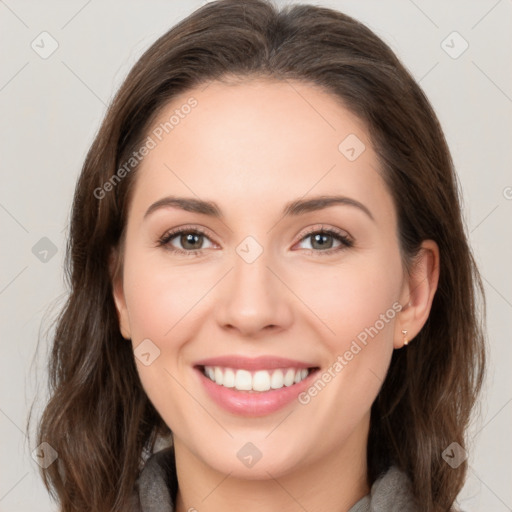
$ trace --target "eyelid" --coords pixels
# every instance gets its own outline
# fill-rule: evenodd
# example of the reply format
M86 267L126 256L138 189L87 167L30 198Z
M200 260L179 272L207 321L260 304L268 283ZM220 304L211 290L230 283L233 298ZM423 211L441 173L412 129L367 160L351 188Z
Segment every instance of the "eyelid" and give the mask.
M191 225L187 225L179 226L170 230L169 230L167 234L184 232L184 231L199 232L204 235L210 237L209 232L206 228L200 225L193 224Z
M323 224L318 224L308 228L299 235L297 242L302 241L306 237L314 233L321 232L331 232L348 239L352 242L354 241L353 237L345 230L331 226L327 226Z

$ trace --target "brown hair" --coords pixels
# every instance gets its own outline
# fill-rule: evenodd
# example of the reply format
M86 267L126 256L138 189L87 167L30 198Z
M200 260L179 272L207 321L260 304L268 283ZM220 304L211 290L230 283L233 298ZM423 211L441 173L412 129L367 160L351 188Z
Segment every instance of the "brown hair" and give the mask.
M363 24L335 10L308 5L292 5L279 10L266 0L222 0L204 5L157 40L135 64L114 99L88 153L75 191L66 264L70 295L58 319L49 367L51 397L38 427L38 444L46 440L60 455L42 474L46 486L59 501L63 512L123 510L132 494L145 451L152 451L157 434L170 431L146 396L137 373L131 345L121 337L112 291L109 257L122 239L135 169L106 193L97 193L140 145L157 113L177 95L207 81L260 78L297 80L324 88L365 122L378 155L397 211L401 253L407 270L422 241L432 239L440 246L440 277L429 318L417 338L404 350L394 350L388 375L372 407L368 451L368 479L370 484L393 463L408 473L421 511L449 511L466 478L467 462L453 470L440 455L453 441L465 446L465 432L483 379L485 302L482 283L468 243L461 214L458 183L444 135L428 99L388 46Z

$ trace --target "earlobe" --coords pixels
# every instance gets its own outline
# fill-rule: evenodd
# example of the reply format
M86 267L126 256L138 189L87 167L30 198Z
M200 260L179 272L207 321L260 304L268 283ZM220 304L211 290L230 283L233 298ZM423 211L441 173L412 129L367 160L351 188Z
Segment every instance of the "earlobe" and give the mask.
M436 243L432 240L425 240L422 244L419 252L413 263L410 273L406 278L400 304L406 304L401 311L396 325L394 343L394 348L400 348L410 343L423 327L428 318L439 281L440 262L439 249Z
M127 307L124 294L122 272L119 266L116 252L113 252L110 257L109 266L112 284L112 289L113 297L117 313L120 331L122 336L127 340L131 339L131 332Z

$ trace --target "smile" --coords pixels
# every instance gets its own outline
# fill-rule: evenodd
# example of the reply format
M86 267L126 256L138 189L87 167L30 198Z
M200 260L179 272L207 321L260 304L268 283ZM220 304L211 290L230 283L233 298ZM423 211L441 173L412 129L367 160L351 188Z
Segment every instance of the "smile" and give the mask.
M263 416L273 413L295 402L302 407L297 400L298 395L310 386L319 367L313 364L284 358L269 356L264 356L256 358L247 358L239 356L226 356L199 361L193 367L208 398L224 410L238 416L252 417Z
M249 391L264 392L273 389L279 389L297 384L306 378L313 369L288 368L269 370L260 370L253 372L242 369L225 368L217 366L205 366L203 370L204 375L217 384L229 388L233 388L239 391Z

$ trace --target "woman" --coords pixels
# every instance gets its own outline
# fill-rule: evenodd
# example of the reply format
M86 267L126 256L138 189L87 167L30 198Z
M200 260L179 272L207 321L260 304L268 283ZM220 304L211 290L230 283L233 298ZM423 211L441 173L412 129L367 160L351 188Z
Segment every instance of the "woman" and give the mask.
M484 338L477 300L483 291L462 222L457 181L443 133L426 97L389 48L365 26L335 10L305 5L278 9L264 0L223 0L203 6L156 41L135 65L118 92L88 154L75 192L68 255L71 294L57 326L50 368L52 395L39 426L39 442L48 442L60 456L42 474L64 511L160 510L205 510L450 511L466 477L465 432L482 380L484 365Z

